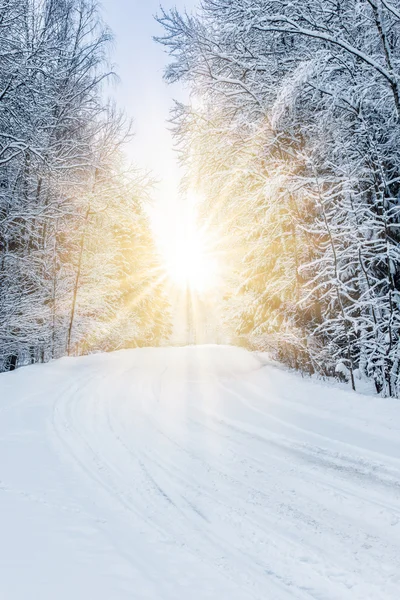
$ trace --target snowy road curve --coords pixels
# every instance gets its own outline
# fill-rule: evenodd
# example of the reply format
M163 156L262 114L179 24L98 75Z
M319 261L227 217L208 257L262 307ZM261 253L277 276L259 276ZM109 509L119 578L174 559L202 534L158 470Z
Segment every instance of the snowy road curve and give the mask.
M400 402L364 396L309 381L269 364L242 350L226 347L143 349L61 361L0 376L0 600L290 600L397 600L400 596Z

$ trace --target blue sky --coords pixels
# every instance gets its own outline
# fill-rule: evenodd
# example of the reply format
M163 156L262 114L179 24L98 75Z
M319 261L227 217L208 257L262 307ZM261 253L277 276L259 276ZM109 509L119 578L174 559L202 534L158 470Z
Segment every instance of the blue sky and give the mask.
M110 91L120 107L124 108L127 114L134 119L135 138L129 147L129 155L138 165L152 170L161 182L156 194L157 200L164 208L176 199L179 174L172 146L172 139L166 123L173 98L184 99L186 93L178 86L168 86L162 79L163 69L169 59L161 46L153 41L152 36L159 34L161 30L153 17L159 10L160 0L102 0L103 14L105 20L113 31L115 38L113 57L121 82ZM198 0L166 0L160 4L165 8L175 6L179 9L193 10Z

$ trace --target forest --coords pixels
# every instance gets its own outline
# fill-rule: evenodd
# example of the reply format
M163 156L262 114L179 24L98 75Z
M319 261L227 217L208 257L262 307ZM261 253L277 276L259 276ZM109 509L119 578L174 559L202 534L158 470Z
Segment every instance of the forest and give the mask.
M268 350L276 359L304 372L348 380L355 390L359 380L368 379L383 396L399 395L400 391L400 63L400 4L395 0L204 0L194 16L172 9L157 16L164 32L158 39L171 57L164 77L170 82L182 81L191 91L189 103L176 103L172 116L175 137L187 185L197 185L202 197L202 217L219 235L218 253L232 265L223 301L225 318L234 328L237 339L251 348Z
M199 222L213 233L213 252L224 265L224 280L219 300L225 325L232 333L232 343L267 352L275 359L306 374L335 377L357 389L359 380L370 380L382 396L400 396L400 7L397 0L203 0L192 13L162 8L156 18L163 31L156 39L170 56L164 79L169 83L181 82L188 91L188 102L176 102L170 115L174 141L183 172L182 190L197 190ZM133 135L130 120L107 96L106 88L116 77L110 59L112 38L95 0L0 0L0 371L71 355L166 343L172 331L173 315L164 272L147 209L152 197L152 175L126 160L124 148Z
M115 77L109 62L111 34L103 23L96 3L91 0L0 0L0 370L13 370L16 366L70 355L156 343L169 332L168 303L159 280L158 265L148 218L144 209L152 184L147 174L128 165L124 158L124 145L131 135L128 119L105 98L104 86Z

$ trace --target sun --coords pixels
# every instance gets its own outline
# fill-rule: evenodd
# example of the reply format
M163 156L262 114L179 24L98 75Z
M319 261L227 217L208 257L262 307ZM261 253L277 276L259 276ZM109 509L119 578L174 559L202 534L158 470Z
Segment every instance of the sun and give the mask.
M164 266L163 271L164 276L175 290L179 292L190 291L192 298L194 293L201 298L209 296L222 285L222 272L217 250L218 246L218 237L198 215L198 211L202 199L191 189L186 195L176 199L168 205L168 210L164 209L159 205L157 210L152 213L152 224L156 242Z
M182 290L187 289L201 293L205 293L213 288L217 285L218 275L218 267L216 258L209 247L205 234L194 227L187 224L181 226L175 233L174 239L170 241L169 247L166 252L166 267L167 273L172 282Z

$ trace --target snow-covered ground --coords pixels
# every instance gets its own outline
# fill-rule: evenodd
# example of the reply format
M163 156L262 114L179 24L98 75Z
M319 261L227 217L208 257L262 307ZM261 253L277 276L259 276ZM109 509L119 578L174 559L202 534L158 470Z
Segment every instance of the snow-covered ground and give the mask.
M307 380L272 365L262 365L256 357L237 348L205 346L188 348L142 349L61 361L0 376L0 600L283 600L287 599L344 600L398 600L400 594L400 401L363 396Z

